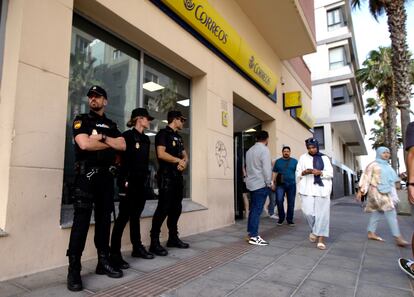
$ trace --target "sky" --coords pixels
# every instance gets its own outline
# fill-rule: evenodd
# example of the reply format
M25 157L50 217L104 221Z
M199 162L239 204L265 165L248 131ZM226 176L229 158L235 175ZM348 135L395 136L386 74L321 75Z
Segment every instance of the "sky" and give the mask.
M390 46L391 42L389 35L387 23L387 19L385 14L378 18L378 22L373 18L369 12L368 5L368 1L362 1L360 9L357 8L352 10L352 18L360 67L370 51L376 49L380 46ZM379 117L377 115L369 116L365 115L364 120L367 134L365 138L366 147L368 151L368 156L361 157L361 162L363 169L370 162L374 160L375 156L375 152L372 148L369 140L370 134L370 130L373 126L373 120ZM407 23L407 43L410 51L414 54L414 1L406 1ZM401 148L399 152L400 166L400 172L405 172L405 166L403 160L403 152ZM365 93L363 96L365 104L366 98L375 97L375 93Z

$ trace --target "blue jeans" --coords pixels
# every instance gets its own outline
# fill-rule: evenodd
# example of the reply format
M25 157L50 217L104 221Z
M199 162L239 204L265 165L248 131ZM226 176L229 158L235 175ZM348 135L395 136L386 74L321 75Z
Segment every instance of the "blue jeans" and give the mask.
M381 216L384 215L385 216L392 234L395 238L401 235L398 224L396 211L397 210L394 209L381 213L377 211L372 212L369 221L367 231L375 233L377 227L378 221L379 221Z
M260 219L260 216L263 210L264 204L269 193L270 189L268 187L264 187L254 191L250 191L251 201L250 210L248 220L247 230L250 237L254 237L258 236L258 232Z
M274 210L276 205L276 196L275 192L271 191L269 193L269 199L268 212L269 216L271 216L275 214Z
M286 219L288 223L293 223L293 219L295 203L296 191L296 184L284 184L276 187L276 201L278 212L279 219L279 223L281 223L285 220L284 201L285 193L287 197L287 215Z

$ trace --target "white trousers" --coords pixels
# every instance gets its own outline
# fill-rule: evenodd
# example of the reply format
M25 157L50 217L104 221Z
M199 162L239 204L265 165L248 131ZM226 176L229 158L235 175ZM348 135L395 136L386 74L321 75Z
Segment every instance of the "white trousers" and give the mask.
M300 194L302 202L302 210L303 214L307 221L311 229L311 231L314 235L319 236L329 237L329 232L330 210L330 197L309 196Z

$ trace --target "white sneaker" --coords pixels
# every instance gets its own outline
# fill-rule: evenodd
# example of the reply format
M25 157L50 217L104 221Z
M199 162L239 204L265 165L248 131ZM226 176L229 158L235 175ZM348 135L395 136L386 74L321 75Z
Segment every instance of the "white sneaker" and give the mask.
M260 236L255 236L257 237L250 237L250 238L248 242L250 244L262 246L268 245L269 243L261 238Z
M274 215L269 216L269 218L276 219L278 220L279 218L276 214L272 214Z

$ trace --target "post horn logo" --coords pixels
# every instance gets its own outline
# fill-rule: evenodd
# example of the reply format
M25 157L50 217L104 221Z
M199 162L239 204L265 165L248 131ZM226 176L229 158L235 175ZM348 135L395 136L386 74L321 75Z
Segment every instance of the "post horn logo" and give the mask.
M195 7L195 3L194 5L193 0L182 0L184 1L184 5L186 9L190 11L194 9Z

